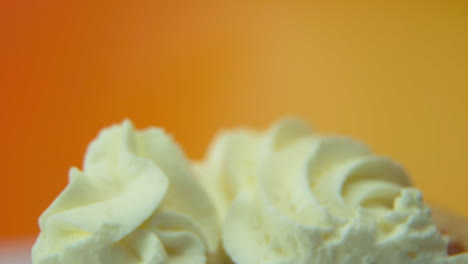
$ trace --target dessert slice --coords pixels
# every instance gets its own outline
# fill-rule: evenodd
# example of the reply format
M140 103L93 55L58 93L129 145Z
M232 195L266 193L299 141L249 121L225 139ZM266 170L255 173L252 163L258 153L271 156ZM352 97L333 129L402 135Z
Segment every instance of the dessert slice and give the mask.
M433 218L441 233L447 237L449 241L448 252L449 255L454 255L462 252L466 252L468 248L468 221L462 217L454 214L446 210L437 207L433 207L432 212Z

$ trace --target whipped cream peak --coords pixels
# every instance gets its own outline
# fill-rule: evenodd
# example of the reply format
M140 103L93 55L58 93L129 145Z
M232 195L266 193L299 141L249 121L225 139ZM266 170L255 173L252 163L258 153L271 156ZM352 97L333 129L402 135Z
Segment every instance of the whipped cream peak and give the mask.
M468 253L447 257L447 241L438 231L432 220L430 208L425 204L421 192L414 188L404 168L389 158L376 155L364 144L350 138L314 133L311 127L299 119L289 118L275 123L263 132L244 129L222 131L212 144L204 161L193 163L188 160L179 146L162 129L152 128L137 131L129 120L102 130L89 146L84 160L83 169L70 168L68 185L39 218L41 232L32 250L33 264L107 264L205 264L235 263L240 264L285 264L327 263L344 264L354 263L373 264L468 264Z
M170 263L179 264L206 263L207 259L218 250L218 225L215 209L210 199L193 177L191 166L178 146L163 130L154 128L137 132L130 121L125 121L120 125L115 125L102 131L90 145L86 154L83 171L72 167L69 176L69 184L42 215L39 221L41 232L33 248L32 254L33 264L48 264L65 263L69 264L96 263L128 264L133 263Z
M388 158L375 155L366 145L349 138L317 134L305 123L297 119L284 119L274 124L264 132L244 130L224 131L214 142L205 161L197 164L197 171L205 176L204 184L217 205L220 219L224 220L223 233L223 243L228 254L236 264L267 263L361 263L404 264L452 263L468 257L447 257L447 242L433 224L428 206L424 204L420 190L414 189L406 172L402 166Z

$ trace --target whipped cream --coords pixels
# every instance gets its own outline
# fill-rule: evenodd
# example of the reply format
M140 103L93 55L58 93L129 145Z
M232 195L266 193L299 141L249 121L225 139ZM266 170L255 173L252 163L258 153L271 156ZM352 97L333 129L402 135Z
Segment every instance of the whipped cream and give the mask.
M32 250L33 264L56 264L60 263L75 264L105 263L114 264L124 263L155 264L163 263L176 264L202 264L217 254L218 244L218 224L214 206L199 184L193 178L191 166L180 149L164 131L154 128L137 132L128 120L122 124L105 129L99 135L90 145L85 158L83 172L73 167L69 175L69 184L42 215L39 220L41 232Z
M468 263L467 255L447 257L447 242L439 233L432 221L429 207L423 203L421 192L413 187L404 169L398 164L387 158L376 156L365 145L348 138L314 134L306 124L293 118L276 123L265 133L244 130L222 132L212 146L205 161L196 165L197 172L203 175L202 180L218 208L219 218L224 222L223 233L223 245L236 264L300 263L369 264L389 264Z

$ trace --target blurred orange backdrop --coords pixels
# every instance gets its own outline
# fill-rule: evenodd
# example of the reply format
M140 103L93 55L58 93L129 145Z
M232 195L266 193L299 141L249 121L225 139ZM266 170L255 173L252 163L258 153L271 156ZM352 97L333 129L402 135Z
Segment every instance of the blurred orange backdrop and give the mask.
M230 127L242 124L263 128L279 117L290 114L299 115L313 123L317 130L350 135L369 143L377 153L390 156L404 164L427 199L467 216L468 150L468 5L457 1L395 4L356 3L351 5L293 2L285 3L245 2L209 4L191 1L164 3L160 1L49 1L20 0L0 2L0 101L2 182L0 192L1 213L0 238L38 233L37 218L66 184L69 166L80 166L87 144L101 128L128 117L139 127L153 125L165 127L181 144L191 158L200 159L210 139L220 127Z

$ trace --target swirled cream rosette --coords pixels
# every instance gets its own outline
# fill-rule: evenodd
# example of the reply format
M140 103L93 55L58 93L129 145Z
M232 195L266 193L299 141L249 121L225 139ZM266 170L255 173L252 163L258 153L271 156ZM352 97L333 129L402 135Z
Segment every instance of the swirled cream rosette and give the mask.
M69 184L39 219L41 232L33 248L32 254L33 264L105 264L137 264L203 264L216 253L218 246L218 225L214 206L197 181L193 178L190 164L180 149L163 130L154 128L137 132L128 120L123 123L103 130L89 146L85 159L83 172L75 168L70 170Z
M303 122L293 119L286 119L275 124L264 133L243 129L223 132L214 142L205 161L197 165L197 170L205 176L204 183L216 203L220 219L224 222L223 241L225 249L236 264L304 264L309 263L358 264L389 264L468 263L466 255L447 257L447 242L439 233L431 218L430 210L423 202L421 192L413 187L406 172L400 165L387 158L374 155L366 145L349 138L316 134Z

